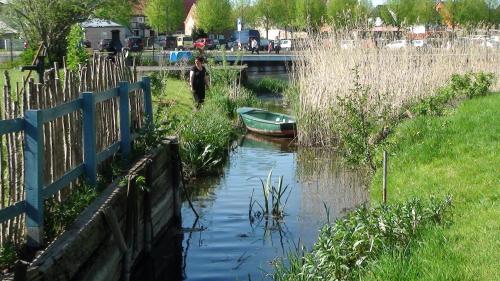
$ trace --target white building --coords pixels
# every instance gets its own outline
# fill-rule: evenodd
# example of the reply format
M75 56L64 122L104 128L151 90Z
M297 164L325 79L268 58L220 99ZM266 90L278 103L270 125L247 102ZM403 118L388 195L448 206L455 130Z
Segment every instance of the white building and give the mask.
M125 46L125 39L129 32L127 28L117 23L108 20L98 19L92 19L82 23L82 26L85 30L85 39L90 41L92 49L99 49L99 41L103 39L112 39L112 31L116 30L119 31L119 36L123 46Z

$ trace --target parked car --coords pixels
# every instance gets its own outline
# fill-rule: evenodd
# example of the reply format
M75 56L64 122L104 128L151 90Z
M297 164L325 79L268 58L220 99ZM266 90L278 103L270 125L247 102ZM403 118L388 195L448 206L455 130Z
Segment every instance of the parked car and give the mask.
M215 49L215 45L213 40L208 38L200 38L194 42L193 45L195 48L202 49L211 50Z
M485 48L499 48L499 43L495 41L490 38L471 38L470 41L472 45Z
M411 46L417 48L428 48L431 46L424 40L412 40L411 42Z
M260 47L260 34L258 30L244 30L240 31L235 31L231 37L231 42L228 47L234 50L238 49L238 44L241 43L241 45L242 49L246 50L250 50L250 39L252 38L256 38Z
M355 47L355 41L353 40L342 40L340 43L340 48L343 49L354 49Z
M216 48L218 49L222 48L220 47L223 46L225 50L226 49L229 49L228 45L228 41L225 39L218 39L218 42L216 44Z
M385 46L385 48L392 49L399 49L404 48L408 45L406 40L396 40L389 43Z
M282 50L289 51L293 49L293 44L291 39L283 39L285 40L280 40L280 45Z
M262 50L267 51L269 47L269 42L271 42L267 39L261 38L259 42L259 49Z
M91 41L87 39L84 39L82 43L85 48L91 48Z
M155 47L165 50L172 50L176 48L177 46L177 38L173 36L167 35L159 35L155 41Z
M138 36L132 36L127 38L126 39L126 47L131 51L135 52L139 52L143 50L144 48L144 42L142 38Z
M192 49L193 47L193 41L192 37L188 36L180 35L182 36L177 37L177 47L181 49Z
M101 39L99 42L99 51L103 52L105 51L109 51L111 46L110 47L111 39Z

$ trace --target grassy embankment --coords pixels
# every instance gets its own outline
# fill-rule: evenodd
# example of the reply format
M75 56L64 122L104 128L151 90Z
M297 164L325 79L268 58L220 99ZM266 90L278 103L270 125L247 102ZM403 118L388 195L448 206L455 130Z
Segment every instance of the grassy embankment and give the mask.
M23 75L27 75L27 72L22 72L18 69L17 68L13 68L11 69L0 69L1 70L0 77L0 88L2 92L2 96L3 94L3 88L5 84L4 73L5 70L7 70L9 74L11 80L11 84L15 90L15 86L16 82L22 83L22 79ZM32 73L31 77L35 77L36 80L36 73Z
M385 146L391 154L390 193L390 206L404 204L416 198L424 200L434 193L440 198L447 194L454 196L456 207L453 211L455 222L449 226L428 224L414 235L403 248L394 247L370 248L367 258L353 239L360 231L359 227L343 228L342 221L335 226L340 236L327 232L320 233L319 241L326 241L327 248L318 243L307 257L290 263L288 270L278 266L277 272L291 273L279 280L324 280L324 276L341 280L487 280L496 278L498 263L498 224L494 221L498 191L498 156L494 154L498 149L498 95L483 97L491 86L497 89L499 84L491 78L498 74L497 59L490 60L483 49L454 49L450 51L435 49L421 51L412 49L396 52L386 50L370 51L359 49L342 51L334 44L314 44L305 50L308 60L294 65L294 90L289 93L288 97L297 116L300 143L306 145L335 146L354 164L369 164L376 173L372 186L374 198L380 198L380 162L380 153L373 153ZM369 223L367 228L375 230L364 237L384 237L387 233L379 223ZM337 253L328 249L337 249L352 241L352 246ZM471 99L454 112L449 109L467 99ZM396 213L394 223L409 219ZM360 219L354 211L346 220ZM378 207L369 211L378 214Z
M370 269L364 280L497 280L500 275L500 223L498 219L500 212L498 201L500 193L500 115L500 94L496 93L489 96L466 101L453 114L442 117L423 116L400 124L389 140L392 145L389 165L388 202L401 202L411 198L422 198L432 194L439 196L451 194L454 200L453 223L448 227L436 227L425 232L423 242L405 258L385 253L374 267ZM381 169L375 175L371 188L373 201L381 201Z
M153 89L153 94L155 98L155 116L156 122L167 134L180 136L181 156L184 166L184 171L187 177L194 177L198 175L216 173L226 157L231 141L235 137L236 121L236 109L241 106L253 106L259 104L254 94L243 87L234 85L229 72L212 70L212 84L206 94L205 102L200 110L195 110L191 92L186 81L159 75L154 78Z

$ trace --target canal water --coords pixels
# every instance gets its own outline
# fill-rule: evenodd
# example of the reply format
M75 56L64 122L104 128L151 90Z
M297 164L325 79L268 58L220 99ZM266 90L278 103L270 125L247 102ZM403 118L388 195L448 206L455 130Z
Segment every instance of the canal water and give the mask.
M272 139L252 134L248 134L239 140L239 146L232 152L221 176L212 178L206 178L190 183L188 187L193 193L192 202L200 217L197 221L187 202L182 209L182 225L185 231L182 243L182 253L183 257L182 274L184 280L257 280L268 279L273 269L272 263L281 257L286 257L287 252L303 247L310 249L316 240L320 229L328 220L332 221L352 209L368 200L368 192L365 188L362 173L343 167L333 151L297 148L288 140ZM265 181L272 170L272 182L276 187L279 175L283 177L283 186L288 186L287 201L284 218L279 220L265 219L258 215L260 208L264 201L261 181ZM259 203L253 204L253 210L249 213L251 198Z
M204 177L187 184L194 207L200 216L196 218L187 201L182 204L182 231L173 239L165 236L165 242L158 242L156 254L142 271L135 272L140 278L135 280L211 280L215 281L234 280L270 280L274 263L281 258L286 258L288 252L300 249L311 249L323 225L345 215L350 210L368 201L369 195L365 185L363 172L350 169L344 166L334 151L321 149L309 149L298 147L290 140L272 138L251 134L246 134L238 139L221 174L215 177ZM283 187L289 186L284 196L288 199L284 208L285 216L280 219L263 219L261 206L265 206L262 185L272 170L272 185L278 186L278 177L283 177ZM273 103L270 107L283 110L280 100L273 96L264 96L265 103ZM253 73L249 78L253 80L269 77L269 73ZM285 73L276 73L273 78L287 80L289 76ZM169 256L173 256L176 263L166 262ZM160 279L150 276L161 276Z

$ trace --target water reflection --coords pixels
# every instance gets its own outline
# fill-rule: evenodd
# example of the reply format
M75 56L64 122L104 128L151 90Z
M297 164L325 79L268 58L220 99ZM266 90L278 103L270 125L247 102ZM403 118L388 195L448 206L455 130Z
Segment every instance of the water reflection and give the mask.
M182 280L249 280L267 279L266 273L272 272L272 262L278 257L285 256L287 251L298 248L298 241L310 249L317 237L318 231L327 220L324 204L330 209L330 219L337 218L356 206L368 201L368 195L361 179L363 173L342 167L334 152L325 150L297 148L291 140L267 138L259 135L247 135L239 141L239 146L230 154L230 160L224 169L222 176L202 179L189 184L194 205L200 216L198 222L186 202L182 211L184 231L182 245L183 251ZM265 180L271 168L274 176L273 181L275 185L279 176L283 176L283 185L290 185L290 195L285 211L285 217L278 219L262 219L249 223L249 213L250 197L262 203L263 199L261 180Z
M312 218L324 218L324 222L332 221L345 215L348 211L353 209L361 204L369 201L369 195L366 185L366 170L356 169L352 169L343 165L341 160L336 152L332 150L312 148L306 149L302 148L297 151L297 178L301 185L301 202L300 206L301 212ZM301 228L300 233L306 233L309 231ZM326 217L328 211L329 218Z

